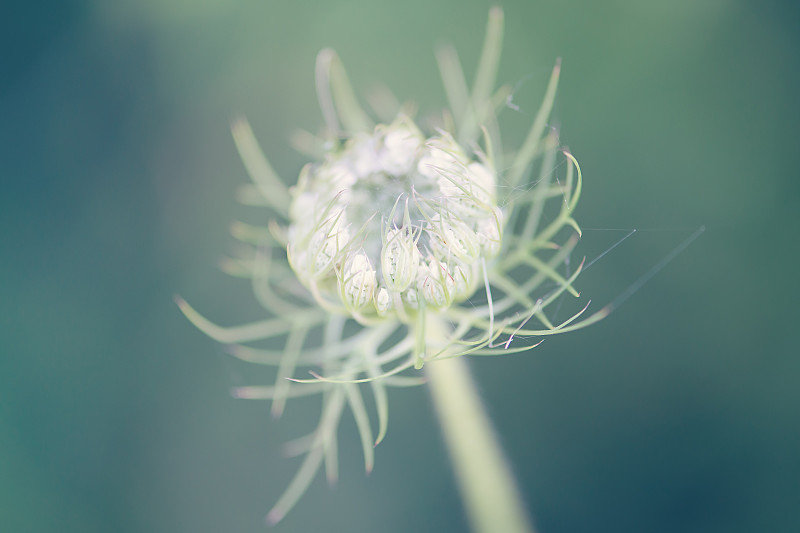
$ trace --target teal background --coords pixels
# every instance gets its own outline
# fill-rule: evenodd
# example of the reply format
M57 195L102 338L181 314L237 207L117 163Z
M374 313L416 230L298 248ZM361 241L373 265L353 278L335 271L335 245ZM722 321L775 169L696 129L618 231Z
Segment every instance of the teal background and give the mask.
M230 385L258 382L260 370L235 364L181 316L171 299L178 292L213 319L228 324L257 319L259 311L246 285L215 271L215 263L231 246L228 221L259 215L235 204L233 190L247 179L227 130L232 115L245 113L278 171L290 182L305 160L288 148L287 136L298 126L314 131L321 122L312 84L315 53L324 46L336 47L359 91L380 80L428 113L445 105L432 51L443 40L456 44L469 75L473 72L490 3L477 1L323 2L188 0L67 1L6 5L0 27L0 532L247 532L263 530L263 517L288 482L298 462L281 458L280 444L312 429L315 401L290 403L283 419L271 421L266 403L236 401L227 396ZM705 234L599 325L548 341L531 353L476 362L472 365L540 532L792 532L800 530L800 363L797 346L800 78L800 18L792 3L721 0L505 2L506 37L499 80L514 84L519 113L507 110L507 131L520 135L534 113L555 57L563 57L563 76L554 118L584 171L585 187L578 218L586 230L583 246L590 259L621 235L609 228L637 228L639 232L585 273L578 286L598 304L608 303L702 224ZM346 417L340 432L341 482L331 491L320 477L276 531L420 532L463 531L467 527L425 389L392 390L389 436L378 448L376 470L365 478L354 423Z

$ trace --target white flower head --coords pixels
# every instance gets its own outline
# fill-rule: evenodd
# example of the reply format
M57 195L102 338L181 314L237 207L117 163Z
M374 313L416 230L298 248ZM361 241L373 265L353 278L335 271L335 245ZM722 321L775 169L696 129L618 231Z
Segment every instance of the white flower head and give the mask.
M254 183L240 192L243 203L267 207L275 216L264 228L237 224L235 236L250 246L249 251L225 262L227 272L252 279L254 293L269 315L261 321L227 329L209 322L181 299L179 305L188 318L208 335L225 344L236 358L277 366L275 384L236 387L235 397L272 400L273 413L279 415L290 396L322 393L322 417L311 438L299 440L292 452L306 455L304 466L267 518L274 524L294 505L324 460L330 479L337 472L335 446L337 424L346 406L353 410L361 438L367 471L372 468L374 448L387 431L386 387L421 383L417 370L434 359L470 354L497 355L528 350L538 337L567 332L590 324L608 314L604 309L582 319L583 309L565 320L555 320L550 306L564 294L579 295L573 284L581 269L567 266L580 232L573 216L581 190L581 171L570 153L558 150L558 133L546 127L555 94L560 67L556 64L535 122L516 151L500 140L497 102L505 102L508 89L494 89L502 32L502 11L493 8L474 87L465 87L455 52L438 55L450 106L442 129L426 130L390 99L376 106L379 124L359 106L340 61L332 50L321 51L316 62L317 87L326 129L320 139L307 132L295 138L315 160L303 168L295 186L287 188L262 153L246 120L233 122L234 140ZM377 435L371 423L358 385L369 381L377 406ZM310 379L296 369L304 367L314 371ZM434 326L441 335L426 335ZM556 164L561 152L566 164Z
M307 170L302 188L295 191L289 213L288 250L303 250L291 264L302 284L312 289L312 294L323 307L340 307L342 311L363 324L386 320L413 321L421 300L400 296L410 288L415 288L426 304L436 308L449 307L457 297L452 272L440 272L441 266L457 261L468 270L490 256L483 253L494 249L485 244L500 231L486 235L486 220L497 210L495 180L488 167L470 158L449 132L438 132L426 139L409 118L401 115L390 125L372 127L369 134L359 130L334 153L326 155L322 163ZM356 295L350 277L362 275L350 269L379 264L380 273ZM327 206L323 217L307 210L313 206L309 199ZM380 303L374 296L386 289ZM338 288L330 281L339 279Z

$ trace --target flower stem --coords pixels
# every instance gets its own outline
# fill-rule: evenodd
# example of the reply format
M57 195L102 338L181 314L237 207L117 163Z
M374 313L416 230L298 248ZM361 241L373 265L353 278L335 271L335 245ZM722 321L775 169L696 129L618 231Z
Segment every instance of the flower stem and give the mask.
M462 496L473 530L477 533L533 533L534 529L526 513L512 474L482 403L464 356L428 362L425 367L433 400L440 422ZM427 322L427 336L430 341L438 341L447 334L446 325L431 312Z

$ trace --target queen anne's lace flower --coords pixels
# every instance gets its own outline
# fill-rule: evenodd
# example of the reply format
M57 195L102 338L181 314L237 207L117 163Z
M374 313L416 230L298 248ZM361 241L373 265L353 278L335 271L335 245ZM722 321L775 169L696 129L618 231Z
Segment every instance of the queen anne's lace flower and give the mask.
M290 209L287 249L290 263L298 278L325 308L342 306L356 319L363 323L379 320L404 320L417 307L402 300L404 291L417 291L429 307L442 308L469 297L470 284L464 283L464 272L476 269L481 261L496 255L502 229L498 222L494 173L487 165L470 160L449 133L440 133L424 139L408 117L402 115L389 126L374 128L372 135L358 134L339 147L328 152L323 162L310 168L293 192L294 201ZM395 306L378 305L377 296L382 290ZM338 296L333 281L340 279ZM371 264L379 265L380 273L372 269ZM456 284L457 275L463 282Z
M250 253L224 261L225 271L252 279L256 296L271 316L259 322L228 328L215 326L180 299L181 309L196 326L227 346L233 355L250 362L277 365L275 385L237 387L234 396L272 400L274 414L280 414L288 397L322 393L322 416L313 434L291 445L293 453L307 453L304 465L267 518L276 523L299 498L324 460L329 481L337 478L336 427L346 404L353 411L361 437L367 470L373 467L373 446L384 438L388 420L387 387L421 383L413 371L438 358L469 354L490 355L525 351L539 342L530 340L583 327L605 316L605 309L580 320L585 308L555 324L548 307L565 292L578 296L572 284L582 268L569 270L567 261L581 231L571 215L580 196L581 174L574 157L558 147L557 131L547 127L560 69L554 68L542 105L523 144L513 153L501 143L496 114L511 92L506 87L493 91L502 30L502 13L496 9L491 14L484 50L472 90L467 87L454 49L447 47L437 54L451 108L438 127L422 129L406 111L391 108L390 100L374 106L383 123L377 124L359 107L335 52L323 49L317 60L317 89L327 128L319 139L307 132L295 135L296 145L316 159L302 170L295 186L287 189L261 152L246 121L238 120L232 125L235 141L255 185L243 188L240 197L245 204L264 206L274 212L274 220L264 229L236 223L232 231L238 239L252 245ZM368 382L377 408L377 437L373 431L358 383ZM428 339L425 331L433 322L450 333L447 343ZM312 379L294 379L296 367L311 367ZM567 167L560 178L555 171Z

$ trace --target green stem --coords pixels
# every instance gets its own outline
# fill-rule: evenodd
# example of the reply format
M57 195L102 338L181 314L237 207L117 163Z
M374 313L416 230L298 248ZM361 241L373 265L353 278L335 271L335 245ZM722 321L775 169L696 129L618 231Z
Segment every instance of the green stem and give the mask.
M534 529L526 513L512 474L482 403L464 357L427 362L425 368L434 402L462 496L473 530L477 533L533 533ZM431 312L427 322L427 335L429 342L441 340L447 335L446 325Z

